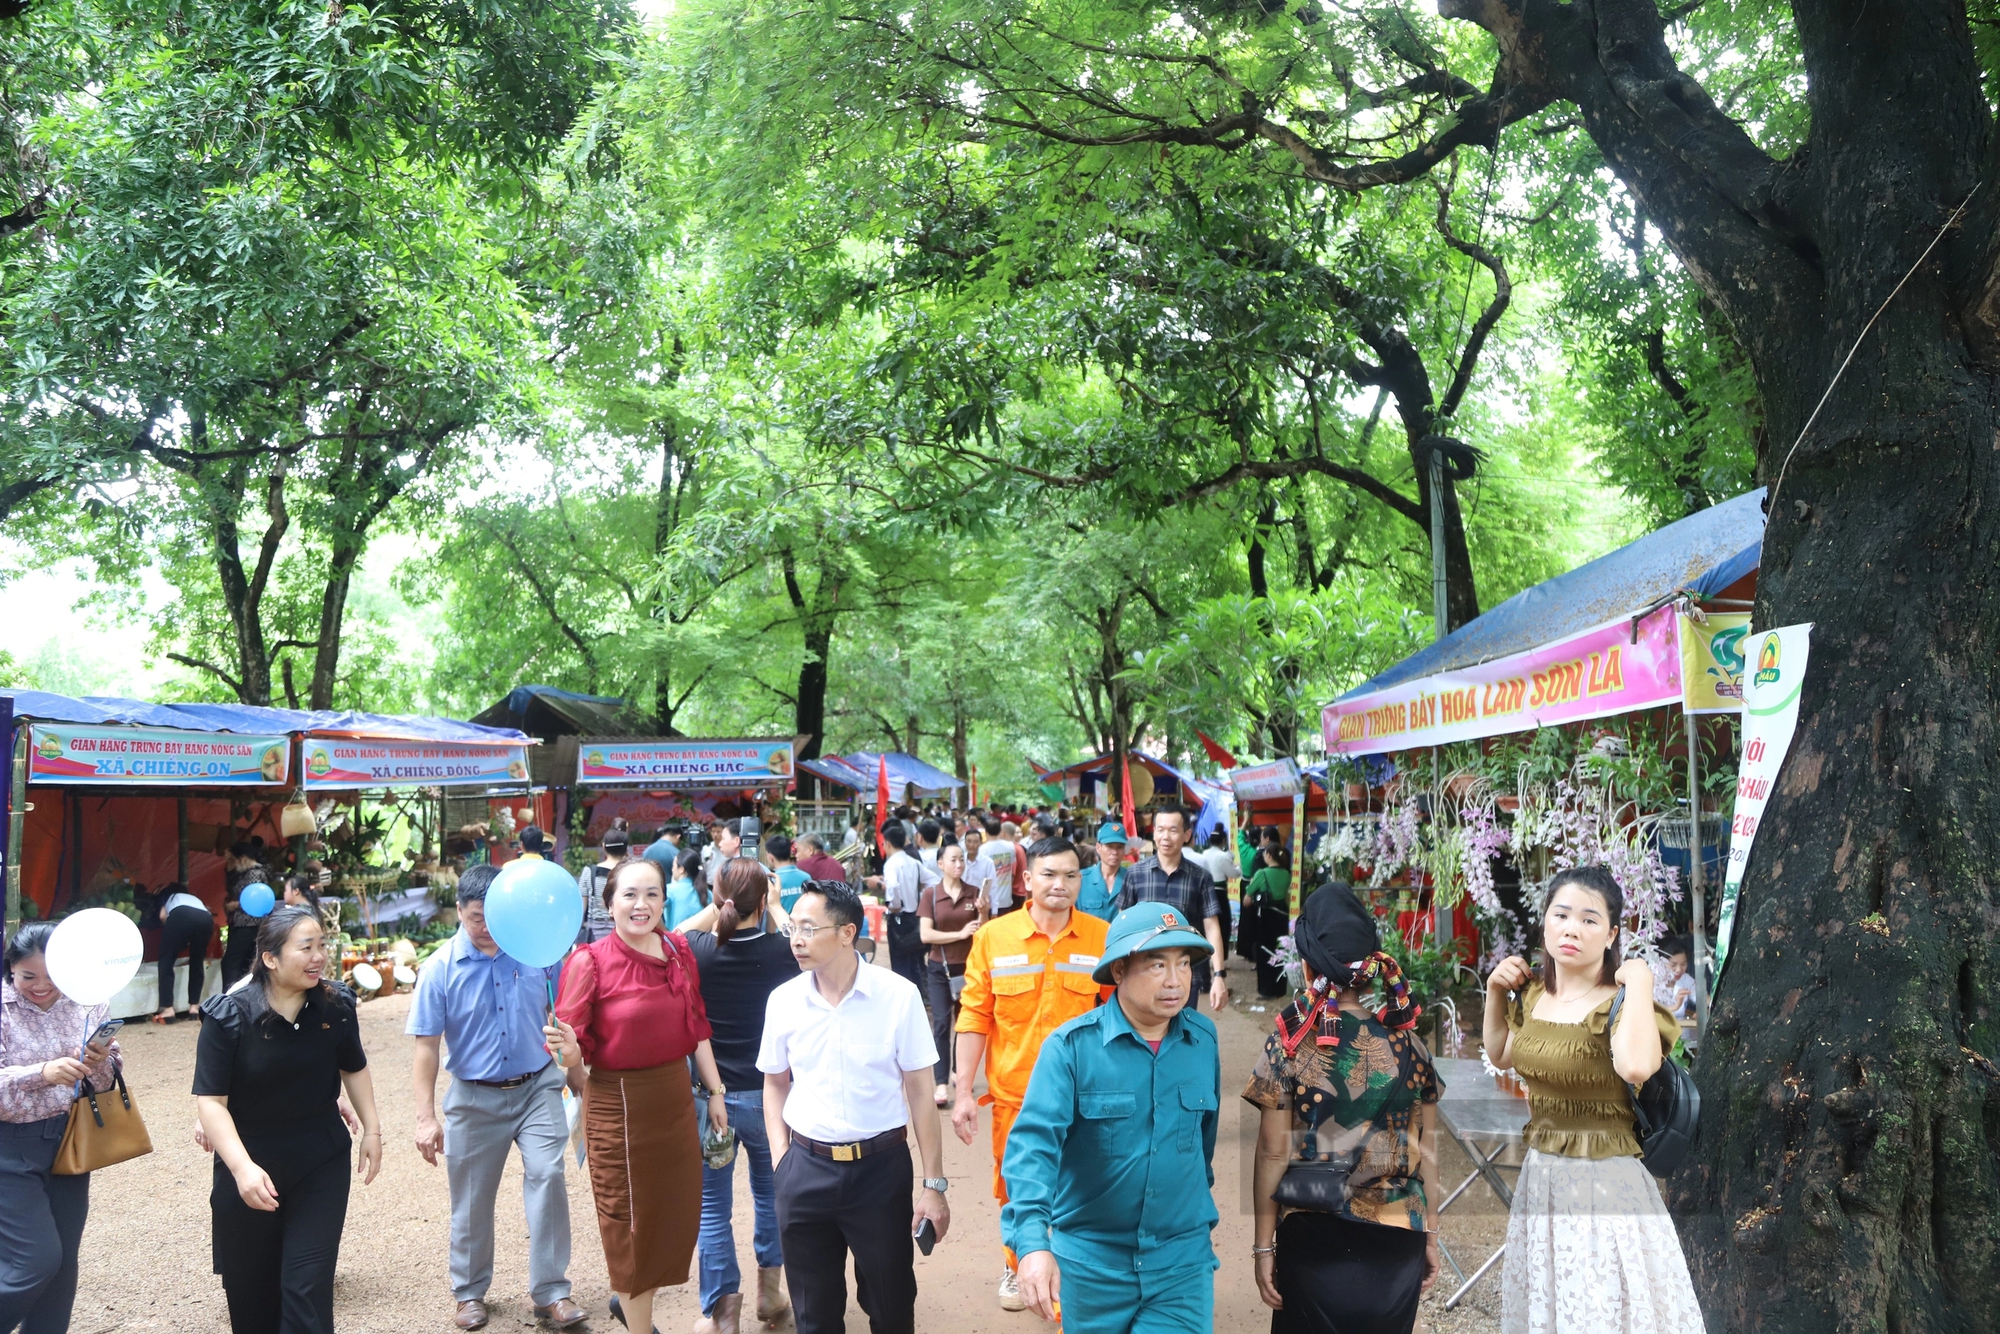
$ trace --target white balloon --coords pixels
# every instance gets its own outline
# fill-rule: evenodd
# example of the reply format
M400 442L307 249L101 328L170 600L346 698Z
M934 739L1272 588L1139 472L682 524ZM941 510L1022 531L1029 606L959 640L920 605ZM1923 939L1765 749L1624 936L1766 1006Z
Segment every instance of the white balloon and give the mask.
M58 922L45 949L45 962L49 978L66 997L82 1006L106 1004L134 978L143 959L143 942L138 928L129 918L109 908L91 908L72 914Z

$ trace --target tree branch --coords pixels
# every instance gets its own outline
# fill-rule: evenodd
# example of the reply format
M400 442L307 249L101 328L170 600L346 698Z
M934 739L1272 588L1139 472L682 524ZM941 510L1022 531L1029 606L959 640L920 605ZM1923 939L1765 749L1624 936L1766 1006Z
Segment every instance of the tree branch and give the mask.
M216 665L178 653L171 652L165 655L171 660L211 673L230 687L233 693L241 695L241 686L238 680Z
M1484 343L1511 301L1511 284L1505 266L1499 258L1476 243L1459 238L1451 229L1449 218L1450 193L1441 189L1435 228L1451 247L1485 267L1496 282L1494 296L1476 322L1462 351L1453 381L1437 410L1437 416L1449 421L1468 390Z

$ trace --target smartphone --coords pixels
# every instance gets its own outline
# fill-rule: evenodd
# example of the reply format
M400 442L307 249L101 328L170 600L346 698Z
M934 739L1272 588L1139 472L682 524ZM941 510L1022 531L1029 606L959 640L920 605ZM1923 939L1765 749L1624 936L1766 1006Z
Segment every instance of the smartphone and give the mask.
M101 1045L107 1044L124 1025L124 1020L108 1020L99 1026L87 1040L84 1046Z
M937 1241L936 1227L931 1219L925 1217L914 1233L914 1239L921 1252L926 1256L930 1255Z

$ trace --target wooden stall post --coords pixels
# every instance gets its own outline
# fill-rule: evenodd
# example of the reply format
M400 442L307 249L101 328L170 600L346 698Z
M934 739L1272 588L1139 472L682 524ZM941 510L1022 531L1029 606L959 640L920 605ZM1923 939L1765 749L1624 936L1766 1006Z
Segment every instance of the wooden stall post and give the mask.
M177 880L181 885L187 886L189 877L188 816L188 800L184 797L178 797L176 801L177 831Z
M21 889L20 882L21 846L24 836L24 820L27 809L28 740L29 728L20 725L12 737L8 816L8 839L6 853L4 913L5 933L9 938L19 929L21 921ZM7 721L12 722L10 706Z

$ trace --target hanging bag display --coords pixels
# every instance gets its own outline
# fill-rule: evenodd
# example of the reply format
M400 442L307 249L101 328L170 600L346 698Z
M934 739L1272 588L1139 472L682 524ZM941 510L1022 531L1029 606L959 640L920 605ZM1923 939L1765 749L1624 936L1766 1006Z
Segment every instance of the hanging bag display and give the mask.
M84 1083L70 1110L68 1126L51 1170L53 1174L69 1176L81 1175L150 1153L152 1148L148 1131L131 1096L120 1067L114 1066L114 1088L101 1093L90 1090Z

